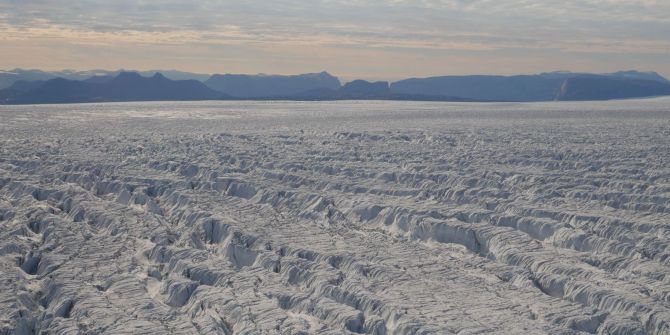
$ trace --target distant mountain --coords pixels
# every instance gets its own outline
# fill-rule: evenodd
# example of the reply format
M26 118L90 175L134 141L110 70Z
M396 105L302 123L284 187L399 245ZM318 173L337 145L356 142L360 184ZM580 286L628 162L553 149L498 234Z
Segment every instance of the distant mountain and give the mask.
M563 82L559 91L556 96L555 100L570 101L601 100L636 98L667 95L670 95L670 84L654 80L638 79L628 79L624 76L581 76L573 78L568 78Z
M157 73L161 74L167 78L173 80L196 80L202 82L206 81L210 76L209 74L205 74L188 72L173 70L151 70L147 71L131 71L133 72L137 72L143 76L151 76Z
M159 73L147 77L135 72L124 72L88 71L84 72L64 71L65 78L41 79L53 74L35 70L15 70L11 72L0 72L0 79L12 77L33 78L29 80L15 80L8 88L0 90L0 104L75 103L83 102L201 100L232 99L243 100L375 100L442 101L498 101L517 102L567 100L600 100L637 98L670 95L670 82L655 72L624 71L608 74L594 74L563 72L554 72L535 75L503 76L449 76L406 79L394 83L357 80L341 85L339 79L325 72L292 76L260 75L213 75L204 83L197 80L173 80ZM173 71L176 76L190 74Z
M205 83L210 88L215 90L237 98L265 98L280 97L296 95L309 91L320 90L336 90L340 88L341 84L338 78L333 76L326 72L316 73L288 76L272 75L244 75L228 74L222 75L216 74L210 77Z
M391 92L402 94L421 94L435 96L451 96L472 99L503 101L540 101L553 100L564 79L556 78L547 78L537 75L511 76L512 77L476 75L478 76L450 76L403 80L393 83L391 87Z
M50 73L38 70L31 70L13 69L15 70L4 71L0 71L0 89L10 88L15 82L20 81L40 81L52 79L56 77Z
M621 71L617 72L605 75L605 76L626 79L633 79L648 80L655 81L663 83L670 84L670 81L655 72L650 72L628 71Z
M503 76L450 76L407 79L391 84L391 92L401 94L422 94L432 96L451 96L479 100L506 101L549 101L570 96L561 94L567 80L571 81L576 78L596 78L614 80L613 82L605 80L579 81L585 86L588 82L594 85L593 92L599 91L598 85L605 85L609 86L619 83L631 82L627 87L636 91L627 93L624 88L620 88L619 95L612 95L602 94L608 99L655 96L664 90L653 88L658 85L647 85L635 84L636 81L648 81L662 86L670 84L667 80L654 72L627 71L601 75L586 74L563 72L544 73L537 75ZM580 87L580 98L587 99L585 87ZM599 100L598 95L594 95L593 100Z
M539 75L546 78L551 78L566 79L578 77L589 76L601 76L617 78L628 79L636 79L649 80L656 81L664 83L670 83L668 80L657 73L652 71L648 72L644 72L632 70L628 71L622 71L611 73L602 74L580 73L571 72L565 71L561 71L545 73Z
M8 88L18 81L44 81L59 78L82 81L92 77L114 77L123 72L138 72L136 71L115 70L117 71L99 70L77 71L72 70L54 71L31 70L19 69L4 71L0 70L0 89ZM156 73L160 73L166 77L173 80L194 80L203 81L209 78L209 75L170 70L154 70L150 71L142 71L137 73L143 76L151 76Z
M433 96L421 94L410 94L392 93L388 82L381 81L377 82L370 82L362 80L355 80L347 83L338 90L326 89L317 89L299 93L295 95L279 97L275 99L298 100L311 100L315 101L324 100L387 100L410 101L448 101L452 102L481 101L481 100L466 99L457 97L437 96Z
M338 94L343 97L351 98L352 99L369 97L384 97L388 96L391 92L388 82L381 81L377 82L370 82L362 80L356 80L346 84L339 90Z
M144 77L135 72L121 72L117 76L105 81L100 82L96 80L80 81L58 78L49 80L31 89L22 91L15 88L0 90L0 98L4 104L33 104L56 103L105 102L122 101L161 101L184 100L210 100L226 98L224 94L212 90L199 81L193 80L171 80L158 73L151 77Z
M16 91L21 92L27 92L31 90L35 89L43 85L45 82L44 80L30 81L21 80L14 82L9 88Z
M114 79L115 77L116 76L108 75L96 75L82 81L89 83L106 83Z

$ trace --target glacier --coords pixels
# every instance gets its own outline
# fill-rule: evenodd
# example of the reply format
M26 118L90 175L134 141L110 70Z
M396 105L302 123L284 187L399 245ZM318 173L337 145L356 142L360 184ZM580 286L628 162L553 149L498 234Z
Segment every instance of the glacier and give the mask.
M622 101L541 103L455 103L364 101L312 102L154 102L0 107L0 334L486 334L669 334L670 326L670 98Z

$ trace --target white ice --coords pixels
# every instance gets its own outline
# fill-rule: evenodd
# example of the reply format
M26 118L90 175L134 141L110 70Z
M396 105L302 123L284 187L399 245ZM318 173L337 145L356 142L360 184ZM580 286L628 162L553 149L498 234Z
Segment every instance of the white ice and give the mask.
M0 334L163 334L485 334L669 334L670 326L670 98L596 103L464 104L400 102L332 102L328 103L246 102L143 103L0 107Z

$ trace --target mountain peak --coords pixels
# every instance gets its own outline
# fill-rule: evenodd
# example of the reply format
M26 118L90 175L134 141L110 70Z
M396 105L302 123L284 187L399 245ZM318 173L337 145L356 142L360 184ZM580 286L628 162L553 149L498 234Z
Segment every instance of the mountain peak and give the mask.
M123 72L119 72L115 79L119 80L122 79L126 80L129 79L139 79L143 78L138 72L122 71Z

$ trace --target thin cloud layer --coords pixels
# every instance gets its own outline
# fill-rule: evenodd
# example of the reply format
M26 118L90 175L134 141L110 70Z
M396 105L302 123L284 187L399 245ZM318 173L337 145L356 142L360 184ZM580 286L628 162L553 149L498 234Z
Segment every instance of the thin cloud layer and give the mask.
M542 57L562 55L563 62L546 64L545 70L561 68L578 70L597 59L606 67L621 67L626 57L668 74L670 70L661 60L670 54L670 2L649 0L636 1L612 0L560 1L494 0L318 0L314 1L276 0L270 3L258 0L238 1L198 0L194 1L122 0L117 1L1 0L0 5L0 41L14 51L0 57L1 64L25 66L26 58L12 59L10 55L33 51L38 47L43 53L50 46L70 46L71 53L88 52L96 47L106 49L127 64L146 64L156 54L151 50L190 48L197 46L201 53L188 58L215 60L217 55L228 59L227 69L250 70L250 59L292 56L296 52L278 53L285 49L309 51L319 47L330 51L321 60L322 68L335 63L339 54L348 57L354 51L366 50L365 54L388 59L391 76L430 73L415 66L399 72L398 61L413 53L419 58L433 56L430 66L438 65L440 56L445 67L449 67L448 61L469 54L475 59L501 64L511 54ZM442 70L437 73L474 72L482 66L474 63L466 69ZM192 64L174 61L173 68L194 69ZM534 68L523 69L516 64L509 64L509 70L533 72ZM273 72L288 72L274 61ZM241 62L230 62L230 54L240 55ZM61 47L55 47L52 52L66 57ZM55 67L53 64L32 64L32 67ZM223 65L212 65L208 71L220 70ZM301 69L298 58L290 69ZM320 63L312 60L303 70ZM369 73L380 78L385 73ZM349 64L354 59L341 59ZM341 65L343 71L354 73ZM291 63L286 58L280 63Z

